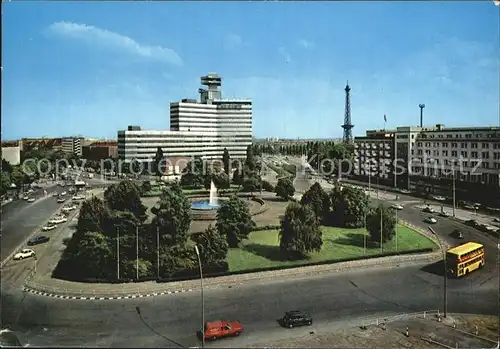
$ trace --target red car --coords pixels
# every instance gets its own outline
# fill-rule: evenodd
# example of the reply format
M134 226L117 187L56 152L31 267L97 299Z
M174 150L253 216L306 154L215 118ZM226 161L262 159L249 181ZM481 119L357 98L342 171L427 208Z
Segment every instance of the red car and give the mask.
M225 337L232 336L237 336L243 332L243 328L242 324L238 321L231 321L219 320L221 321L205 322L205 329L204 334L205 340L214 340ZM198 330L198 337L202 340L202 332Z

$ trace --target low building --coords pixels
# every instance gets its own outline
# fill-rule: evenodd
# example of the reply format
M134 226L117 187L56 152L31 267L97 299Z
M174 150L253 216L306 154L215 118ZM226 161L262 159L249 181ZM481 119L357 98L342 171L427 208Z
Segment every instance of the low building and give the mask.
M1 150L2 156L2 160L8 161L11 165L16 166L14 165L19 165L21 161L21 149L19 145L19 142L15 141L11 142L2 142Z
M62 139L60 138L24 138L19 141L19 144L21 151L39 150L48 151L61 151L61 147Z
M100 142L96 142L89 144L91 145L82 146L82 158L89 160L99 161L104 159L111 158L116 158L118 154L118 147L116 141L104 141Z

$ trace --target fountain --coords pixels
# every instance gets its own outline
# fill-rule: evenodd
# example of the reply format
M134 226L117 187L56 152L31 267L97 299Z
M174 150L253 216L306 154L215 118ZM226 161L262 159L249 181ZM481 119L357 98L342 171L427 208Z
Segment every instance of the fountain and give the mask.
M211 181L209 197L209 204L212 206L218 206L217 189L213 181Z
M217 189L213 181L211 181L210 186L209 197L208 201L207 199L193 201L191 204L191 208L194 210L215 210L219 208L220 206L219 201L217 195Z

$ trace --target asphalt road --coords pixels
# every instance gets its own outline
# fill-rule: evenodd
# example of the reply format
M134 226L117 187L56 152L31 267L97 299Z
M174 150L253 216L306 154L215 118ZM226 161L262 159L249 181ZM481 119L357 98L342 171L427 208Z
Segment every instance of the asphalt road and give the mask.
M24 241L53 215L61 207L67 203L57 203L57 200L50 195L54 192L60 193L68 190L68 187L62 187L55 185L42 189L38 189L33 193L37 200L31 204L24 200L17 200L3 206L1 213L1 241L0 254L2 262L8 256ZM92 187L108 183L99 179L86 179L90 186ZM44 197L44 189L48 192L48 197Z
M298 308L310 312L314 320L314 327L334 325L339 322L344 323L362 318L370 318L374 314L387 315L436 309L442 305L441 277L421 270L422 266L364 271L298 280L239 286L228 289L205 291L205 319L238 319L245 325L245 333L239 338L225 340L208 346L243 346L251 341L269 336L282 335L295 331L300 333L310 329L280 329L276 321L285 311ZM199 293L186 293L176 295L140 300L98 302L60 300L36 296L8 295L3 299L2 320L3 324L15 322L12 326L23 343L32 346L55 346L161 347L195 346L199 344L194 334L199 329L201 321ZM448 308L449 312L496 314L497 300L494 283L486 283L480 288L475 287L478 280L483 276L480 271L465 279L450 280L448 288Z
M29 203L24 200L17 200L2 207L2 218L1 222L2 228L1 244L0 251L2 260L15 250L20 244L51 217L63 204L58 204L55 199L49 195L44 197L43 192L38 194L37 199L34 203ZM68 189L60 187L54 186L46 189L49 194L55 191L59 193Z

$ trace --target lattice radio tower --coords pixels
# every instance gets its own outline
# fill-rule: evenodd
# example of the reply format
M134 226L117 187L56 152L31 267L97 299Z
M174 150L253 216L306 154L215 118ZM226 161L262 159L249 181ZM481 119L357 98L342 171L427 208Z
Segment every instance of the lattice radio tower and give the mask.
M352 135L352 129L354 126L351 122L351 117L350 96L350 88L347 80L347 84L345 88L346 95L345 104L345 108L344 123L341 127L343 128L343 142L347 144L351 144L353 140Z

